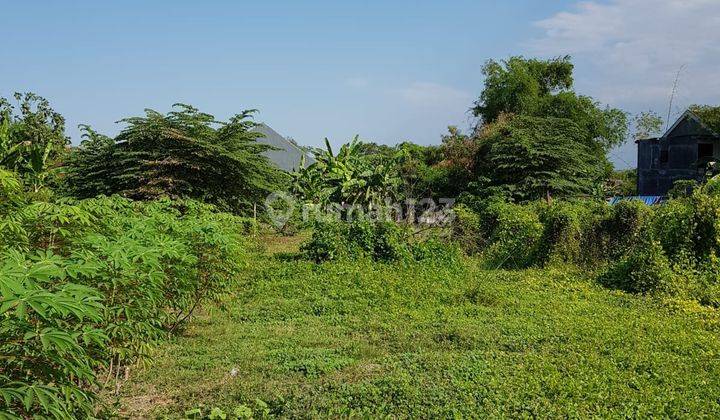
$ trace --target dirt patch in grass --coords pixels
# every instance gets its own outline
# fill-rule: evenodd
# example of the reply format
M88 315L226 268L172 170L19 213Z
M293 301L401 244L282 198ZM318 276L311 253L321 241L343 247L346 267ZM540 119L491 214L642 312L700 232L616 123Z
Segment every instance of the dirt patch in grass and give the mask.
M166 408L175 404L172 398L158 391L154 386L150 385L140 393L124 399L121 407L120 416L124 418L149 418L151 413L161 411Z
M264 246L265 252L267 255L299 253L301 244L309 238L310 234L309 232L302 232L292 236L286 236L278 234L266 234L262 235L258 238L258 242Z

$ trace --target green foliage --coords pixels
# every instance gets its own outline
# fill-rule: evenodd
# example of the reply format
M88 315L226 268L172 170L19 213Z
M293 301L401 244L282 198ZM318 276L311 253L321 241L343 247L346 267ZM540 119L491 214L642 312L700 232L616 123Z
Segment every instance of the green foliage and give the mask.
M319 221L315 223L313 235L309 241L302 246L302 250L309 259L320 262L351 258L371 258L377 261L393 261L405 259L409 254L409 250L407 242L407 233L395 223L380 221L374 222L362 219L348 223L340 221Z
M482 198L499 195L511 200L528 201L543 197L549 193L559 197L600 194L602 182L609 177L612 166L607 159L608 151L626 140L628 126L626 114L618 109L603 107L591 98L573 92L573 66L569 56L544 61L514 56L504 62L488 61L484 68L485 86L472 112L481 119L477 132L477 150L469 192Z
M468 177L465 165L466 161L451 161L446 151L449 145L453 144L453 150L460 150L461 144L467 136L462 135L454 127L449 127L450 133L442 137L443 144L439 146L423 146L408 142L403 142L396 146L393 158L397 164L399 173L402 180L402 194L404 198L417 199L423 197L439 198L444 197L455 197L467 185ZM473 158L472 149L468 149L465 155Z
M602 150L601 158L611 148L624 142L627 134L627 117L622 111L612 108L603 108L591 98L577 94L572 90L573 82L573 65L569 56L548 60L528 59L521 57L512 57L502 62L488 61L484 67L485 85L480 97L472 110L482 123L489 124L498 121L503 114L559 118L573 121L585 134L583 140L589 148Z
M710 129L716 133L720 133L720 106L700 105L693 105L689 107L689 110L699 117L703 123Z
M250 121L253 111L245 111L232 117L228 122L222 122L188 105L176 104L174 110L165 115L146 109L146 116L127 118L121 121L127 125L116 138L111 140L86 127L85 139L80 148L74 152L68 163L67 189L74 195L81 198L89 198L101 194L121 194L127 197L146 200L162 196L173 198L189 197L213 204L224 210L248 212L252 202L257 202L284 183L287 178L260 153L269 147L255 141L260 134L251 130L256 124Z
M350 251L346 239L349 235L349 225L338 221L331 222L325 221L316 221L312 237L307 243L303 244L302 250L308 259L318 262L329 261L347 258ZM361 242L365 239L359 236L357 240Z
M306 258L316 262L324 262L338 260L356 260L369 259L381 262L397 262L420 261L431 263L452 263L460 258L459 249L455 246L442 241L436 237L431 237L423 239L413 237L409 229L389 221L373 221L362 219L348 223L340 221L316 221L312 237L302 245L301 250Z
M569 57L556 58L551 60L545 61L520 57L512 57L506 61L500 62L489 60L482 69L485 77L485 87L473 110L476 116L480 116L485 123L496 121L501 114L506 113L533 115L538 111L540 99L555 92L571 89L573 82L573 65Z
M541 239L536 261L541 264L564 263L582 263L586 252L584 246L588 241L587 235L593 233L592 225L595 217L598 213L602 214L601 204L595 207L594 202L581 203L563 202L557 202L550 205L543 206L540 210L540 220L543 225L543 235Z
M712 195L720 195L720 175L716 175L711 178L707 180L707 181L702 187L702 191L707 194Z
M638 245L642 231L649 228L652 212L648 205L635 201L626 201L612 207L601 201L584 200L580 201L556 201L551 204L540 202L525 204L513 204L500 201L492 203L476 212L461 204L457 209L454 230L456 239L466 248L482 251L488 265L495 267L521 268L532 266L545 266L559 263L593 266L615 260L626 255Z
M410 246L410 251L414 260L446 267L452 267L461 263L462 257L461 248L454 243L449 242L436 237L431 237L421 241L415 242Z
M455 216L452 227L452 235L454 239L464 251L470 255L478 253L484 244L485 237L483 235L483 230L481 226L481 219L479 215L464 204L458 204L453 207L453 211Z
M76 273L93 271L93 267L87 263L64 259L50 251L24 255L17 251L11 251L0 258L0 289L2 296L0 303L0 350L3 366L0 376L0 393L5 401L5 408L0 410L0 417L27 417L37 414L58 418L80 417L94 411L94 397L89 388L96 386L94 370L100 366L97 357L106 344L106 334L97 326L105 309L101 302L101 296L95 289L76 283Z
M612 261L625 255L638 246L642 238L643 230L647 229L651 221L658 218L652 208L639 201L623 201L612 207L613 208L601 222L598 231L595 235L596 242L601 245L594 255L596 261L608 260Z
M421 146L407 141L394 146L378 145L374 143L363 143L356 138L341 146L336 155L326 140L326 150L314 150L316 163L306 168L301 167L293 175L292 193L304 203L316 207L338 204L343 205L362 205L365 209L383 207L387 201L397 202L403 199L411 199L455 197L462 192L472 178L477 144L474 138L462 133L455 127L450 126L448 134L442 136L442 146Z
M570 119L526 117L516 117L507 121L503 121L488 129L480 140L480 146L477 158L476 168L479 178L474 184L474 194L480 197L486 197L499 194L513 200L527 201L544 197L549 193L554 196L572 196L592 194L606 174L605 158L598 158L597 153L586 144L587 133Z
M636 293L697 298L697 284L695 276L692 272L695 264L695 242L702 237L695 234L693 226L695 217L693 209L686 199L675 199L652 211L641 203L621 202L615 209L615 217L606 223L609 238L618 238L613 245L614 252L608 252L607 258L611 263L607 270L599 279L601 283ZM618 243L621 238L626 240Z
M0 167L17 172L20 176L33 191L37 192L43 187L56 182L53 178L57 173L56 169L51 170L52 166L57 164L60 157L65 153L65 149L69 142L64 133L65 120L60 114L54 111L47 100L32 93L15 93L14 98L18 104L19 112L6 98L0 98Z
M653 111L647 111L636 115L633 121L635 128L635 132L633 136L635 140L646 139L662 135L663 119Z
M354 204L377 207L385 203L386 198L390 200L397 196L400 182L397 172L397 168L394 161L384 159L380 156L364 154L362 150L366 147L356 137L350 143L342 144L336 156L331 147L329 141L325 138L326 150L316 150L314 154L316 162L305 168L303 164L293 175L292 193L304 202L324 206L332 203L341 204Z
M436 177L442 177L440 182L435 181L435 188L442 193L440 197L455 197L466 189L467 185L473 178L476 161L476 155L480 144L475 137L462 133L456 126L448 126L448 133L442 136L439 150L442 160L434 167L438 173Z
M644 246L636 250L618 264L613 270L619 271L620 277L613 280L617 281L614 286L636 293L650 293L671 294L676 291L677 285L674 280L676 280L668 259L658 241L647 241L642 243Z
M605 196L633 196L637 195L637 169L628 169L624 170L613 170L609 177L605 182L603 194Z
M673 198L678 198L690 196L698 186L697 181L693 180L678 180L673 183L672 188L667 192L668 197Z
M38 201L23 192L19 181L10 173L0 170L0 195L4 199L0 211L0 349L4 359L0 380L0 390L7 403L4 415L25 417L36 412L57 418L85 417L95 412L94 395L99 387L95 372L107 368L107 381L131 363L148 361L153 344L185 325L199 306L206 302L217 302L235 282L242 268L245 254L242 237L250 229L247 221L225 213L217 213L211 206L192 201L173 202L168 200L143 203L117 197L74 201L70 200Z
M543 226L535 209L529 206L520 206L504 203L497 203L490 206L487 211L485 217L490 219L486 226L492 226L488 248L483 253L488 265L494 268L506 267L511 268L523 268L532 264L543 233Z

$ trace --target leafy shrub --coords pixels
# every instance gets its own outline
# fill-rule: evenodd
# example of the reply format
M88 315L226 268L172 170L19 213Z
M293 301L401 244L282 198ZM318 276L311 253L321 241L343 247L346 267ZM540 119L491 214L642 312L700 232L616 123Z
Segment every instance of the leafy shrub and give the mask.
M604 203L593 201L565 202L561 201L548 205L541 205L540 210L540 219L543 226L543 233L540 243L536 260L537 264L560 263L591 263L593 254L591 250L593 243L597 241L598 227L607 215L609 207Z
M418 261L451 262L457 261L460 257L460 251L455 245L444 242L434 237L425 240L413 239L408 230L393 222L379 221L372 221L364 219L347 223L339 221L316 221L312 237L302 245L301 249L305 257L316 262L322 262L335 260L368 258L377 261L385 262L402 261Z
M313 234L310 240L302 245L301 250L307 258L317 262L321 262L335 260L345 258L349 255L349 245L347 241L349 230L347 224L337 221L317 221L314 226Z
M698 183L694 180L678 180L673 183L672 188L668 191L667 195L671 198L679 198L684 197L691 196L693 192L697 189Z
M714 195L697 193L693 195L690 200L694 213L694 217L692 221L691 228L689 232L694 243L693 252L698 258L707 259L712 255L716 255L720 254L720 195Z
M485 238L482 236L480 216L465 205L460 204L453 207L454 216L452 236L467 254L471 255L478 253L481 249Z
M41 414L58 418L80 417L93 411L94 398L88 388L95 385L94 371L99 365L98 356L106 342L106 336L96 325L102 321L103 307L100 294L94 289L69 281L79 273L93 271L92 267L64 259L50 252L25 255L17 251L7 252L0 262L0 289L2 296L0 307L0 353L4 362L0 378L0 393L7 407L0 410L0 418L29 417Z
M717 195L720 191L720 176L716 175L709 179L702 189L704 193L711 195Z
M720 214L720 200L696 190L691 196L673 199L653 210L637 204L634 211L628 211L629 205L623 210L619 206L616 214L624 215L618 218L624 220L625 230L633 232L631 239L624 244L624 252L601 278L604 283L632 292L694 299L714 307L717 303L720 280L717 260L719 240L718 218Z
M309 259L319 262L348 258L371 258L378 261L391 261L405 259L409 254L405 232L396 223L380 221L374 222L363 219L347 223L340 221L316 221L312 238L302 246L302 250Z
M616 287L630 292L648 294L674 294L676 277L671 268L670 262L657 241L649 240L640 248L611 267L601 280L609 286Z
M35 201L21 192L11 178L1 174L1 195L14 198L0 208L0 288L0 347L8 362L0 374L0 392L8 404L5 415L22 417L41 412L53 417L86 417L93 412L93 392L97 389L96 370L107 365L106 382L131 363L148 360L153 344L184 325L204 302L218 302L238 276L243 264L245 252L242 238L251 226L247 220L215 211L213 207L193 201L134 202L118 197L83 200Z
M406 259L410 256L407 232L401 228L398 224L390 222L376 222L374 225L374 244L372 256L375 260L384 261L394 261Z
M691 254L701 259L707 259L712 254L718 255L720 251L720 197L697 192L690 197L671 200L657 210L657 215L653 218L652 229L654 235L659 240L668 256L673 260L676 255Z
M622 201L614 206L593 235L601 246L600 253L596 258L598 260L614 260L625 255L637 246L643 230L648 228L648 224L653 218L653 210L647 205L639 201Z
M445 266L447 266L458 263L462 257L460 249L456 244L441 240L435 237L431 237L424 241L415 243L411 247L411 253L414 260L418 261L434 263Z
M490 220L489 226L494 226L490 239L490 244L484 254L488 264L494 267L518 268L527 267L533 263L543 231L543 226L539 219L538 214L533 207L504 203L497 203L489 207L485 218Z
M683 198L670 200L656 210L655 215L649 224L654 236L660 243L665 251L671 256L675 253L692 251L694 241L693 236L695 229L694 223L695 213L691 200Z
M556 201L550 204L543 202L520 204L491 200L474 212L464 205L460 205L453 232L454 238L462 244L470 242L467 238L472 235L477 238L470 244L483 251L489 265L516 268L532 266L541 266L554 263L571 263L589 265L596 265L615 260L627 254L636 246L642 231L651 227L650 223L655 219L651 208L640 201L626 201L612 207L603 202L591 200L583 201Z

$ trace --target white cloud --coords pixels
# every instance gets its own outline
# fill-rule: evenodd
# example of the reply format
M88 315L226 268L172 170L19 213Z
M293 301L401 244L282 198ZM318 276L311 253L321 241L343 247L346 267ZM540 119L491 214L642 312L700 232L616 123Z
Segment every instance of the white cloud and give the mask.
M676 99L677 111L691 103L720 103L720 0L612 0L608 2L589 1L577 3L571 11L562 12L535 24L544 31L544 35L529 44L531 53L546 56L571 54L578 66L577 78L584 91L607 103L636 110L653 108L660 112L665 111L676 71L684 66Z

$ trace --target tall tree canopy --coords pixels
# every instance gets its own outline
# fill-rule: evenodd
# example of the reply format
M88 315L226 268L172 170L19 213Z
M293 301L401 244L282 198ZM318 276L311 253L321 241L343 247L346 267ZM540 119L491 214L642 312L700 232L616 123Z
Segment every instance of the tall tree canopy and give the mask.
M609 172L610 168L604 160L598 160L595 151L584 142L585 130L571 120L563 118L545 117L516 116L516 117L499 121L487 129L480 142L480 149L476 163L477 174L481 174L474 184L475 192L485 196L502 196L519 201L536 199L544 196L548 193L567 196L590 194Z
M503 62L488 61L483 70L486 77L484 89L472 110L480 120L475 140L478 144L474 168L477 194L501 193L515 200L529 200L541 197L548 193L568 196L594 193L611 168L606 155L611 148L624 142L627 135L627 115L619 109L604 107L588 96L579 95L573 91L573 65L569 57L542 60L513 57Z
M557 92L569 90L573 84L573 65L568 57L564 57L546 61L534 59L526 59L522 57L513 57L500 63L494 60L488 60L482 70L485 77L485 87L473 109L475 116L481 117L483 122L488 123L496 121L501 114L506 113L534 115L539 112L542 100Z
M68 185L71 192L82 198L103 194L118 194L137 199L150 199L161 196L198 198L228 210L241 211L251 203L262 199L287 179L286 175L269 162L261 153L270 147L255 141L261 134L250 130L256 125L251 119L253 109L236 115L226 122L217 121L214 117L188 105L177 103L167 115L146 109L145 116L127 118L121 121L127 125L114 140L85 127L85 139L68 162Z
M570 119L587 132L585 139L588 145L600 148L607 152L610 148L622 144L627 138L627 119L625 113L615 108L601 107L599 103L587 96L579 95L573 91L573 65L569 56L548 60L528 59L521 57L513 57L501 62L489 60L482 70L486 78L484 89L472 110L475 116L479 117L483 124L493 123L503 114L564 118Z

